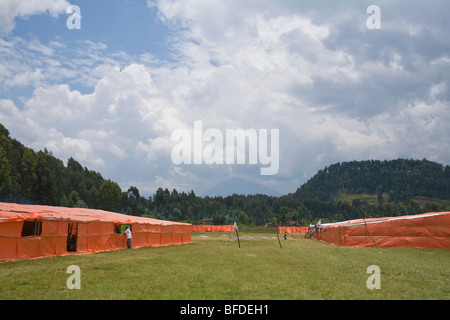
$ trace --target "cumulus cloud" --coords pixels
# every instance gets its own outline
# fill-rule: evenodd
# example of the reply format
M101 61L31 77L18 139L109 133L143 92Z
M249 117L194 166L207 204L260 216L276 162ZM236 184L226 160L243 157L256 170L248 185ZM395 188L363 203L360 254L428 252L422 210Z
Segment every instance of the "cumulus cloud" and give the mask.
M442 69L432 66L438 61L446 71L450 67L446 62L448 42L444 40L446 32L435 17L440 15L439 10L430 10L415 2L406 8L398 3L388 5L384 3L382 32L370 34L365 25L365 6L347 6L343 9L337 4L321 7L296 9L297 4L285 1L280 6L264 4L252 7L252 1L200 4L195 1L151 1L152 6L157 6L164 21L173 26L183 26L186 30L183 39L177 42L177 48L184 63L193 70L192 75L201 70L208 80L193 84L187 94L190 110L205 109L202 119L210 119L215 124L214 116L220 115L223 125L281 127L283 155L279 176L301 175L301 167L312 170L334 161L371 158L426 157L447 163L450 155L443 149L438 153L435 142L437 137L449 136L445 125L437 126L438 119L448 117L448 96L441 81L448 82L448 76L443 76ZM442 100L431 102L425 98L429 90L438 92ZM423 9L420 19L416 19L418 7ZM426 116L416 111L426 108ZM433 129L424 118L432 119Z
M147 4L158 12L158 17L173 31L169 43L172 56L171 61L157 61L148 56L134 56L130 53L112 51L102 42L80 41L69 49L61 38L45 44L37 40L28 41L18 38L0 40L0 79L3 95L20 86L32 86L32 94L18 101L6 98L0 100L0 119L20 141L37 149L47 146L56 155L64 159L74 156L88 166L117 181L124 187L131 183L150 193L160 186L202 192L227 177L243 177L269 185L281 193L291 192L319 169L334 162L358 159L425 158L450 164L449 141L450 59L448 53L448 31L437 20L449 5L436 1L440 9L427 9L417 1L424 15L418 18L412 4L405 8L399 3L382 2L382 29L370 32L365 26L367 15L361 1L321 4L292 1L246 1L154 0ZM280 167L277 176L262 178L255 166L175 166L171 161L171 133L180 127L192 131L195 120L202 120L204 129L280 129ZM80 85L91 90L76 90Z
M65 12L66 8L71 4L65 0L42 0L38 1L32 0L23 0L19 1L15 0L2 0L0 3L0 33L7 33L13 30L15 26L15 20L17 17L26 19L27 17L38 14L48 14L51 16L56 17L60 14Z

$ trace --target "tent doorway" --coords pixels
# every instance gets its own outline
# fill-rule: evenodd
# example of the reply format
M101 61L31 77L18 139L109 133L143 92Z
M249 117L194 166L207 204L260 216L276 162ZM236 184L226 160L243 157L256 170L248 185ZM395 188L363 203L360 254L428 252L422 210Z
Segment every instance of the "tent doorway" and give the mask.
M77 252L77 245L78 227L78 223L68 223L68 227L67 246L67 252Z

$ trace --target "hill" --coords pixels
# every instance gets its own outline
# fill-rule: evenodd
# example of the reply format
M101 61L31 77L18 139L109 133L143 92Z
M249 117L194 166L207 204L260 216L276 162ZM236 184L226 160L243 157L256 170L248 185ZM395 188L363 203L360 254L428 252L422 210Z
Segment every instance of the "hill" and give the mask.
M123 193L117 183L108 179L104 179L100 173L88 169L71 157L66 165L46 149L37 152L25 146L20 142L10 137L9 131L0 123L0 201L7 202L14 202L26 204L34 204L75 207L86 207L126 213L137 212L136 200L140 193L131 187L127 192Z
M220 183L211 189L206 192L202 194L202 198L207 196L212 197L220 196L223 197L229 196L234 194L245 195L251 195L262 194L277 197L281 195L277 192L261 184L256 183L243 179L234 178Z
M321 170L294 193L283 196L279 196L260 186L233 180L210 192L210 196L199 197L192 191L187 193L160 187L153 196L142 197L137 187L132 186L127 190L122 191L116 182L103 178L101 174L88 169L71 157L66 163L52 155L51 151L45 149L37 152L10 137L8 130L0 123L0 201L21 203L101 209L139 216L144 215L160 219L199 224L203 218L212 218L215 224L231 224L236 222L242 225L259 226L269 223L286 223L296 221L298 225L307 225L319 221L338 221L368 217L396 216L434 211L448 211L450 207L450 167L426 160L360 161L347 162L334 164Z
M388 195L389 202L406 202L415 197L419 196L442 199L450 199L450 167L424 159L418 160L397 159L380 161L379 160L357 161L338 163L328 166L321 170L308 181L296 190L293 196L306 199L318 199L322 201L337 201L341 194L377 194L381 201L384 193Z

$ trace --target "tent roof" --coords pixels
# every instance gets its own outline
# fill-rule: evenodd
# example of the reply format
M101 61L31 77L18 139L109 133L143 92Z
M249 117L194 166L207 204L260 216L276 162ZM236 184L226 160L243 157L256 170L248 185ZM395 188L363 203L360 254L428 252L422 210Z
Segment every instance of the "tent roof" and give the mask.
M339 222L333 223L321 224L322 227L342 227L355 226L363 224L373 224L393 221L406 220L410 220L427 218L436 217L450 217L450 212L432 212L430 213L426 213L414 215L409 215L394 217L369 218L365 219L358 219Z
M38 219L47 220L62 220L82 222L111 222L123 224L131 224L135 223L157 225L187 225L187 224L175 222L142 217L133 216L100 210L93 209L60 207L37 205L26 205L11 203L4 203L0 202L0 223L8 221L17 221Z

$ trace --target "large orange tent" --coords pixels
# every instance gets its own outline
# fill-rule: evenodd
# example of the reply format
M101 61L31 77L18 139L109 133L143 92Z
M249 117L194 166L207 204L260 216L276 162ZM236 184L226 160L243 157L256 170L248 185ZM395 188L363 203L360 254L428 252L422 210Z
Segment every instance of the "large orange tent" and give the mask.
M316 226L312 236L314 238L326 241L332 244L344 246L367 247L412 247L425 248L450 249L450 212L435 212L431 213L393 217L359 219L335 223L324 224Z
M126 236L122 231L122 225L131 225L133 239L132 243L133 249L145 246L162 246L191 243L192 225L141 217L132 216L100 210L32 205L24 205L9 203L0 203L0 262L13 260L44 257L67 254L71 252L82 253L92 253L126 248Z

